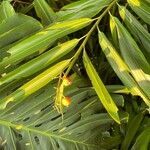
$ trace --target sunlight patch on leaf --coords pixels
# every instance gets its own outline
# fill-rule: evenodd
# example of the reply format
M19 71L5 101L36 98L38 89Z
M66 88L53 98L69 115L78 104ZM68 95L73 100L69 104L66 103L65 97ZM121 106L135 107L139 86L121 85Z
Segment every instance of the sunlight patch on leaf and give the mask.
M88 18L80 18L82 19L73 20L66 22L59 22L49 27L48 28L48 29L53 30L53 29L57 29L61 30L68 27L75 28L78 26L80 26L91 23L92 21L92 19Z

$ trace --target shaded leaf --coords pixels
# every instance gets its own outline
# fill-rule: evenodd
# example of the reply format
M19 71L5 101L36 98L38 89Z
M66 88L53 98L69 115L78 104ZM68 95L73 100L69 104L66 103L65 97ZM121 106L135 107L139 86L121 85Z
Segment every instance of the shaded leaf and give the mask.
M34 0L34 6L37 14L39 18L41 18L43 26L44 25L48 25L54 22L55 22L57 17L55 13L52 9L47 3L45 0Z
M141 113L137 115L131 120L131 122L129 124L126 134L126 135L123 141L121 146L121 150L125 150L129 149L129 147L135 135L138 130L138 128L139 128L141 123L143 119L143 114Z
M81 149L95 150L99 150L100 145L100 141L102 133L110 129L110 125L114 122L106 113L97 113L100 107L99 101L94 97L85 89L84 91L78 87L84 84L80 78L75 78L74 83L67 91L68 95L71 95L72 102L70 106L64 110L64 117L62 122L62 117L58 113L53 107L53 97L55 94L55 90L53 87L57 85L55 83L51 83L42 89L42 91L38 91L20 103L14 103L10 108L9 106L4 110L0 111L0 133L2 140L7 139L5 146L8 149L13 147L9 144L14 143L13 148L20 147L18 148L27 150L34 149L56 149L61 148L74 150ZM87 99L87 93L90 96Z
M137 138L134 144L131 149L132 150L148 150L150 141L150 127L147 127Z
M21 14L16 14L12 16L13 17L8 18L0 24L0 48L12 43L34 33L39 30L42 29L42 25L36 20L35 19L25 15Z

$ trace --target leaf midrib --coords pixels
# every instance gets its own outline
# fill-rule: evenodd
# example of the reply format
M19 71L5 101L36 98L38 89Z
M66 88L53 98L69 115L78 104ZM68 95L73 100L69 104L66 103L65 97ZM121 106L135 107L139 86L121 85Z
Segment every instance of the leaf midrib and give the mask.
M22 126L21 130L24 130L28 132L32 132L45 136L50 138L53 137L61 140L68 141L68 142L81 144L85 146L95 147L99 147L97 145L91 144L87 144L80 141L77 141L69 139L59 136L55 135L55 134L43 132L35 129L24 126ZM5 120L1 120L0 118L0 125L6 126L10 128L11 127L13 128L17 128L19 126L17 125Z

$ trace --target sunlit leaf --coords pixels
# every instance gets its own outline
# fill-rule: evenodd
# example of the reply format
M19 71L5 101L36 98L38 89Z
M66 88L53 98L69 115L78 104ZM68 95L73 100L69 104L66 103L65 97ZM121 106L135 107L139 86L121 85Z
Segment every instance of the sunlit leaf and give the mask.
M37 52L45 50L51 45L58 39L83 28L88 25L92 22L92 20L88 18L81 18L83 19L79 19L70 21L61 22L53 24L55 25L49 26L43 30L31 36L20 42L8 50L7 53L10 53L10 56L3 59L3 60L0 64L0 68L2 69L7 66L12 64L17 63L22 60L28 56Z
M6 97L0 101L0 109L4 109L10 101L11 102L20 101L27 97L28 96L32 94L38 90L43 87L47 84L62 72L68 65L70 61L71 60L66 60L61 62L60 62L48 69L31 80L19 88L14 92Z
M137 17L135 17L124 7L119 5L119 13L124 22L127 26L130 31L134 37L138 42L139 43L141 48L144 47L145 51L145 57L147 57L147 61L150 61L150 34L148 32L136 18Z
M112 22L113 20L115 27L116 25L118 36L118 40L121 53L122 56L124 60L130 69L132 75L138 84L144 92L148 97L149 99L150 97L150 87L149 89L150 81L150 65L147 61L141 50L140 50L138 46L127 30L120 22L116 17L111 16Z
M7 74L3 77L0 80L0 85L7 83L8 83L14 80L18 80L22 78L27 77L39 71L53 63L61 58L71 51L77 44L79 41L79 39L74 39L59 45L48 51L26 63L18 67L18 68Z
M130 74L130 70L126 64L123 60L119 55L117 51L112 45L110 42L103 33L99 31L99 40L100 46L101 46L104 53L110 64L114 70L117 75L123 83L129 90L133 95L138 95L142 97L146 104L150 107L150 102L149 100L145 95L133 78Z
M87 55L85 51L84 50L83 59L84 65L88 75L97 94L101 102L107 111L114 120L118 123L120 123L120 121L118 113L118 109L111 97L106 88L105 87L105 86L98 75L95 69Z
M150 24L150 20L149 22L150 18L150 1L146 0L127 0L129 4L135 13L148 24Z

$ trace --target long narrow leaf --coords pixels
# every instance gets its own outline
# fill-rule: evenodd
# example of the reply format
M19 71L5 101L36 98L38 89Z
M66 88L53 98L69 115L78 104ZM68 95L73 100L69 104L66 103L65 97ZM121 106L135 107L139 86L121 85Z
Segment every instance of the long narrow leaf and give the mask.
M56 21L57 15L56 14L52 9L47 3L45 0L34 0L34 5L36 12L39 17L40 18L41 18L43 26L44 25L48 25Z
M55 65L52 67L48 69L31 80L19 88L14 92L6 97L0 101L0 109L4 109L10 101L11 102L20 101L27 97L28 96L32 94L38 90L43 87L47 84L63 71L68 65L70 61L71 60L66 60L61 62L60 62Z
M13 7L11 6L10 2L6 1L3 1L0 6L0 23L6 19L14 15L15 15L15 11Z
M143 114L141 113L137 115L133 118L133 121L132 119L127 130L127 132L124 140L121 147L121 150L125 150L129 149L129 147L137 131L140 126L141 123L143 119Z
M99 42L106 57L113 69L117 75L123 83L129 90L132 93L130 94L141 96L147 105L150 107L150 102L149 100L145 95L133 78L130 74L130 71L127 65L126 64L119 55L117 51L112 45L103 33L99 31Z
M142 52L139 48L135 41L134 40L126 29L120 22L118 19L112 16L111 15L112 22L113 20L115 27L116 25L118 36L118 40L121 53L123 58L130 69L131 73L136 81L144 92L148 97L149 99L150 97L150 65L147 61Z
M118 109L111 97L106 88L105 87L105 86L98 75L95 69L87 55L85 51L84 50L83 59L84 65L88 75L97 94L101 102L107 111L114 120L118 123L120 123L120 121L118 113Z
M130 31L136 40L137 40L141 47L144 47L145 51L145 57L147 57L147 60L150 61L149 58L150 60L150 34L148 32L136 18L137 17L134 17L124 6L120 6L119 4L119 13L124 22L127 26Z
M27 36L32 34L42 29L42 25L38 21L31 17L21 14L16 14L9 18L8 18L0 24L0 48L1 48L16 41L26 37Z
M150 1L144 0L127 0L130 6L136 14L148 24L150 25Z
M132 150L148 150L150 142L150 127L147 127L137 138L134 144L131 149Z
M27 77L45 68L56 61L61 58L68 53L76 46L79 41L79 39L75 39L70 41L69 41L59 45L48 51L44 53L38 57L18 67L18 68L7 74L3 77L0 80L0 85L7 83L8 83L14 80L18 80L22 78Z
M53 24L55 25L50 26L39 32L22 41L13 47L8 50L7 53L10 53L10 56L3 59L3 60L0 64L0 68L2 69L7 66L12 64L17 63L25 58L30 55L40 51L43 50L45 50L51 45L58 39L65 36L66 35L74 32L83 28L88 25L92 22L92 20L88 18L81 18L83 19L79 19L70 21L61 22Z

